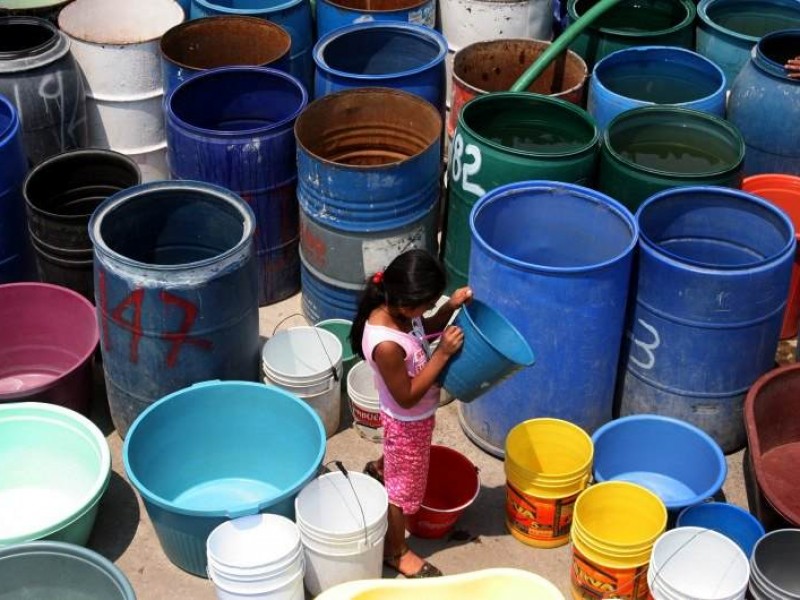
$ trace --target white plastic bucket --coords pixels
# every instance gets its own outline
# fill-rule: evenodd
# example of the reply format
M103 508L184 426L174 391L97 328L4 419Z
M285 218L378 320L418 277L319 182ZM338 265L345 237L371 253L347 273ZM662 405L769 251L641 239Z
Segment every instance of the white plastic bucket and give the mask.
M334 435L338 429L341 417L342 344L334 334L328 331L308 326L290 328L278 332L264 344L262 351L262 363L264 374L264 382L275 385L298 396L311 406L321 418L325 427L327 437Z
M271 514L260 514L240 518L225 522L215 528L209 536L206 544L209 579L214 583L218 600L229 600L241 598L272 600L302 600L304 596L303 584L304 566L304 555L298 527L290 520L283 516Z
M383 438L383 432L380 422L380 406L377 388L375 384L373 370L367 362L362 360L354 365L348 374L347 381L347 387L355 428L361 437L374 442L381 442Z
M332 472L321 476L310 483L300 492L295 500L296 519L305 553L305 587L314 596L335 585L354 580L381 578L384 538L388 524L388 497L383 486L369 476L356 472L349 472L347 478L342 472Z
M697 527L678 527L661 535L654 544L648 574L648 584L655 600L739 600L744 599L750 575L750 568L748 558L737 544L725 536L708 529Z

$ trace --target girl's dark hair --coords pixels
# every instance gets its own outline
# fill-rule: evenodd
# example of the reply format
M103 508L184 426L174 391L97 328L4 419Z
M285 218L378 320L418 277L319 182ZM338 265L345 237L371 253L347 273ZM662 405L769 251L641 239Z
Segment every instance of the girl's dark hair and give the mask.
M362 350L362 337L366 321L373 310L384 303L391 307L401 307L412 308L438 300L444 291L446 283L445 272L438 260L425 250L419 249L411 249L401 254L394 259L380 276L372 276L367 279L366 286L360 298L358 309L351 328L350 339L352 350L364 359Z

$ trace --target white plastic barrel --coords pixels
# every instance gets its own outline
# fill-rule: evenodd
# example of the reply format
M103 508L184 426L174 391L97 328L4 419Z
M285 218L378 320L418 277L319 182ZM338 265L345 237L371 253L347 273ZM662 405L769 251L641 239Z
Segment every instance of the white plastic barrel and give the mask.
M347 477L339 470L321 476L310 483L300 492L295 500L296 519L305 553L305 585L310 594L317 595L331 587L349 581L381 578L384 538L387 529L388 497L384 487L369 476L356 472L348 472Z
M290 520L283 516L271 514L258 514L228 521L214 528L207 541L208 576L214 584L218 600L304 600L304 555L298 527Z
M262 352L262 365L264 373L264 382L275 385L298 396L311 406L321 418L325 427L327 437L334 435L340 425L342 362L343 347L338 338L330 331L308 326L301 326L279 331L264 344Z
M348 374L347 387L355 428L362 438L375 442L381 442L383 438L383 432L380 421L380 406L378 392L374 382L374 372L368 363L362 360L354 365Z

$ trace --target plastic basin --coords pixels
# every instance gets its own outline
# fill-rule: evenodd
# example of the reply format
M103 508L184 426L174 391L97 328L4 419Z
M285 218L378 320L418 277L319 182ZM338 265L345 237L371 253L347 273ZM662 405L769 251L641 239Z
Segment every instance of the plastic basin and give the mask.
M88 539L95 520L98 504L109 483L111 464L109 448L101 431L86 418L66 408L42 403L28 402L0 405L0 518L0 547L41 539L51 539L83 545Z

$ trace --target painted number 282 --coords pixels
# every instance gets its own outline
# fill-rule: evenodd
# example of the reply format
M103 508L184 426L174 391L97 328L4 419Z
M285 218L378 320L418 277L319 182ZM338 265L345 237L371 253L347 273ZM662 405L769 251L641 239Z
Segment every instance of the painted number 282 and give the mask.
M452 182L461 182L462 189L466 192L480 197L485 194L485 190L478 184L468 179L478 174L481 168L482 159L479 147L473 144L465 144L461 133L457 133L453 141L451 161L452 163L451 172ZM470 162L465 162L465 155L471 158Z

